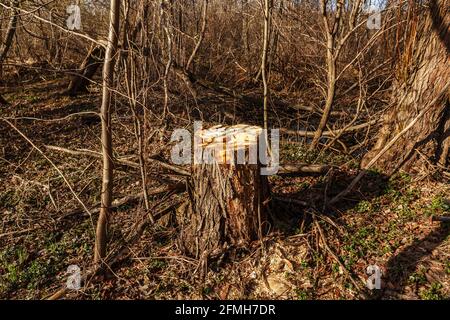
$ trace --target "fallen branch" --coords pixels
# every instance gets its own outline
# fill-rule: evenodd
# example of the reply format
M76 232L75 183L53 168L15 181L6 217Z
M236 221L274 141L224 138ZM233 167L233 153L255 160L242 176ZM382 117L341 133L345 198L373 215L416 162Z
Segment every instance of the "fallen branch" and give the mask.
M122 259L127 258L130 252L129 246L133 244L140 238L144 231L151 221L149 216L142 221L136 229L135 233L128 237L127 241L117 253L113 254L111 258L107 259L106 264L109 267L115 264ZM169 213L173 210L177 208L183 201L179 201L162 209L153 216L156 221L160 219L164 216ZM53 294L46 298L43 299L47 300L58 300L64 297L69 291L67 287L63 285ZM98 264L92 267L83 273L83 277L84 283L88 279L95 276L98 272L102 270Z
M331 167L329 165L309 164L301 164L297 165L289 164L283 164L285 165L281 165L280 170L279 168L278 174L286 174L307 173L315 173L320 174L328 172Z
M175 191L180 192L184 191L186 187L184 183L177 183L177 184L155 188L147 191L149 196L155 196L164 193L171 192ZM143 198L143 192L133 195L128 196L116 199L112 202L111 209L115 209L126 204L129 204L138 201ZM63 215L57 219L59 221L74 215L82 213L83 211L76 209ZM100 203L98 203L89 211L93 214L99 213L100 209Z
M73 155L83 155L97 158L102 159L102 153L94 151L85 149L78 149L74 150L68 149L62 147L47 145L46 144L45 148L52 150L67 153ZM162 167L166 169L179 174L183 176L190 176L190 173L176 166L172 165L166 163L160 159L156 155L148 157L148 160L158 163ZM140 164L127 160L117 158L113 160L116 164L128 166L134 168L140 169Z
M43 226L39 226L37 227L29 228L21 230L13 231L0 234L0 238L7 236L11 236L12 235L16 236L21 234L30 232L35 230L43 228L41 227Z
M319 224L315 218L315 216L313 213L314 224L318 231L322 242L324 246L327 251L338 264L340 265L341 269L347 276L355 287L355 288L359 290L360 297L364 299L367 299L367 295L364 290L360 285L354 278L352 274L346 267L342 262L341 260L333 251L328 245L323 231Z
M344 130L340 129L328 131L324 131L322 134L322 137L330 138L334 137L339 134L341 134L358 131L376 124L380 122L380 120L376 119L365 123L349 127ZM281 127L280 132L281 133L282 133L290 135L298 135L306 137L314 137L315 132L311 131L301 130L293 130L282 128Z
M94 151L86 149L80 149L72 150L61 147L49 145L45 145L45 146L47 149L66 153L73 155L84 155L96 157L101 156L101 153L99 152Z
M315 108L311 106L299 105L290 105L286 104L288 108L298 111L306 111L306 112L322 114L323 112L323 110ZM343 116L347 115L347 113L343 111L333 111L329 114L332 116Z
M282 197L273 197L274 200L289 204L295 204L306 207L307 205L308 207L308 203L304 201L294 199L290 198Z
M180 175L188 177L190 174L189 172L179 167L172 165L169 164L159 159L158 160L158 156L152 156L148 158L149 161L153 161L157 163L162 167L168 170L176 173Z

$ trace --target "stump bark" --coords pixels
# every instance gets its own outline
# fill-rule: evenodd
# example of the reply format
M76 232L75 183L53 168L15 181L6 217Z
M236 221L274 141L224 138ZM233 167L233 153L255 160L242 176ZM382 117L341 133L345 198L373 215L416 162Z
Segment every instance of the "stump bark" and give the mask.
M198 258L209 258L217 256L230 247L247 247L253 241L260 239L267 233L269 225L268 211L269 199L269 190L267 177L261 175L261 164L257 160L255 164L249 159L248 152L251 144L255 147L255 132L259 130L251 127L254 132L249 134L251 142L236 141L233 156L224 149L217 148L217 143L224 142L225 135L219 134L211 140L203 138L219 129L215 128L203 131L202 146L210 143L203 151L204 157L208 152L212 159L209 163L197 163L192 166L192 173L188 183L189 203L179 215L178 219L181 230L179 242L181 249L188 255ZM245 163L237 162L236 152L243 149L247 152ZM232 130L237 127L228 127Z

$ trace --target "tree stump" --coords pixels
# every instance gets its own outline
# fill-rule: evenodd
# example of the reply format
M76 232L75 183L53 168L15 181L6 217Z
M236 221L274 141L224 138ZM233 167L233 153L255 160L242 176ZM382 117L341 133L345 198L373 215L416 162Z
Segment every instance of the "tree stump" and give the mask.
M254 153L257 149L261 128L240 125L232 127L216 127L198 132L195 138L200 140L201 149L192 168L192 174L188 183L189 205L180 213L178 218L181 229L179 245L185 253L196 258L212 258L218 256L228 247L247 247L251 242L259 239L266 234L269 226L268 217L269 190L267 177L261 174L261 165Z

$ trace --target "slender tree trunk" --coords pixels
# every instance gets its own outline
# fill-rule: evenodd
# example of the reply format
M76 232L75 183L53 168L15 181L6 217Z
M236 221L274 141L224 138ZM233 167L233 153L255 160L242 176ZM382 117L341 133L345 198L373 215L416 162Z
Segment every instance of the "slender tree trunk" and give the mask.
M165 118L166 113L169 109L168 105L169 103L169 92L168 85L169 73L172 67L173 63L173 44L172 21L171 23L172 16L167 13L168 7L170 4L165 0L161 0L161 23L163 28L167 43L167 61L165 65L164 73L163 77L164 97L164 113L163 117Z
M5 40L0 46L0 79L3 73L2 66L5 59L12 45L14 37L16 31L19 14L17 10L13 9L11 15L7 28ZM10 4L12 8L17 8L19 5L19 0L10 0ZM8 105L8 103L0 94L0 105Z
M339 54L336 49L336 38L341 27L341 21L344 4L342 0L337 2L336 16L333 24L331 27L327 16L327 2L323 0L321 2L322 18L324 22L327 40L327 64L328 68L327 77L327 95L324 110L318 127L315 133L309 149L311 151L315 150L317 147L328 122L332 109L335 97L336 89L336 66L337 58Z
M191 65L195 58L198 51L202 44L205 34L207 23L208 4L208 0L204 0L203 2L202 9L202 22L201 29L199 35L198 40L185 66L185 70L188 71Z
M336 80L336 64L335 59L333 53L333 42L331 38L328 40L327 53L327 62L328 68L327 81L328 85L326 102L324 107L322 116L318 127L314 134L314 136L309 148L310 151L314 150L317 148L320 138L321 138L329 119L332 109L335 96Z
M118 43L120 11L120 0L111 0L110 9L110 21L108 41L105 57L103 72L103 92L101 110L101 116L102 132L101 136L103 160L103 172L101 196L101 208L96 231L96 239L94 253L94 264L100 264L106 254L107 230L107 226L112 200L113 176L113 163L112 140L111 118L110 109L112 94L111 90L114 80L114 68L116 57Z
M363 168L375 157L380 150L410 122L414 119L429 102L439 97L437 101L415 125L391 148L378 159L374 165L386 173L391 174L400 169L409 172L416 172L425 168L431 163L438 163L442 166L449 164L448 155L450 116L449 91L446 87L450 78L450 0L431 0L428 12L424 13L418 20L417 32L412 34L411 37L418 37L412 43L414 47L412 56L406 53L410 50L406 50L398 66L397 79L393 87L392 102L394 107L385 114L384 123L378 135L377 142L370 152L365 156L361 164Z
M261 72L263 83L263 125L264 129L268 130L268 105L269 91L267 66L268 58L269 43L270 39L271 17L271 12L273 4L273 0L264 0L264 17L263 40L262 60L261 67Z
M13 8L11 16L8 25L5 38L5 41L1 44L0 49L0 66L1 66L9 51L12 45L14 36L16 32L17 25L19 14L18 10L14 9L19 7L19 0L11 0L9 5Z

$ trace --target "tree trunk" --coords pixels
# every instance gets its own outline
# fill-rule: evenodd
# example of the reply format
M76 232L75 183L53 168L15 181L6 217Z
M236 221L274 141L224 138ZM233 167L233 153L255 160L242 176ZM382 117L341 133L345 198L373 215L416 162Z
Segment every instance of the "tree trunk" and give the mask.
M268 226L268 203L269 191L267 177L261 175L261 165L256 161L235 161L240 157L226 155L222 152L216 152L211 163L201 163L192 165L192 174L188 184L188 189L190 197L190 203L183 212L179 212L178 219L181 231L179 240L180 246L185 253L196 258L206 258L217 257L228 247L246 247L253 241L259 239L266 233ZM216 148L217 141L223 141L225 135L221 135L206 148ZM204 130L207 136L216 129ZM233 148L245 151L246 147ZM202 139L203 145L206 139Z
M16 31L19 14L18 10L13 9L7 28L5 40L0 46L0 79L3 73L2 66L5 59L12 45L14 37ZM16 8L19 6L19 0L11 0L10 3L11 7ZM4 106L8 105L8 102L0 95L0 106Z
M5 41L1 44L0 49L0 66L1 66L8 53L9 50L12 44L14 36L16 32L18 17L19 17L19 13L16 9L19 5L19 0L11 0L10 3L11 7L13 8L11 16L8 25L5 38Z
M79 69L78 73L73 76L68 87L63 93L72 96L76 96L80 92L86 92L89 84L98 69L103 63L105 53L105 49L101 45L97 45L91 49L86 57L83 61Z
M407 126L421 111L429 103L441 95L425 115L419 119L412 128L401 137L397 143L381 156L374 165L389 175L400 169L409 172L416 172L423 169L430 163L439 163L443 166L448 165L448 153L450 120L449 91L446 87L450 78L450 61L449 57L450 47L450 0L431 0L429 8L423 20L418 19L420 24L417 28L417 32L410 35L418 39L411 39L412 55L406 50L401 60L398 71L397 78L393 86L393 93L392 100L394 107L384 115L384 123L378 135L377 143L373 148L364 158L362 162L362 168L382 150L387 143Z
M2 96L0 93L0 106L4 105L5 106L9 104Z
M105 57L105 61L103 71L103 93L101 111L101 116L102 132L101 137L103 161L103 171L101 197L101 208L97 224L96 233L96 238L94 252L94 263L99 265L102 261L106 254L107 224L112 202L113 170L112 133L110 107L112 94L111 89L113 85L114 77L114 69L115 59L118 43L120 11L120 0L111 0L110 11L110 21L108 41Z
M273 0L264 0L264 13L263 42L262 55L261 68L261 72L263 84L263 123L264 129L268 130L268 100L270 92L269 91L267 66L268 58L269 46L271 30L271 18L273 4Z
M322 14L322 19L324 23L327 42L326 46L327 52L327 58L326 58L328 70L327 75L327 92L325 105L321 119L313 137L313 139L309 147L309 151L313 151L318 147L320 139L322 136L330 117L332 110L336 93L336 71L337 61L339 54L339 50L336 50L336 39L341 27L341 21L344 5L344 0L337 1L336 16L331 27L327 15L327 2L323 0L320 2Z

